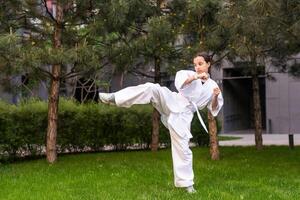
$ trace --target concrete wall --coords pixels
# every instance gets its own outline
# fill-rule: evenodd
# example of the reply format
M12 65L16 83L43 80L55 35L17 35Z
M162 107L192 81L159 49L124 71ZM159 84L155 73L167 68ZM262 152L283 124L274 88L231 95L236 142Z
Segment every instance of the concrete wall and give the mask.
M273 79L265 78L260 78L261 100L263 125L266 127L266 133L281 133L285 134L292 133L300 133L300 78L293 77L287 73L278 72L277 68L273 67L269 62L266 68L266 72L270 72ZM223 128L222 132L226 133L230 133L231 131L253 129L253 124L249 122L253 119L253 111L251 85L250 79L236 79L233 77L228 77L224 71L235 67L228 61L224 60L221 64L221 70L212 69L212 78L218 82L223 92L224 100L223 112L220 113L220 117L223 118Z
M223 128L222 133L231 133L235 131L248 130L254 128L253 121L254 113L253 104L252 85L252 81L250 77L245 77L239 68L239 66L235 66L227 60L223 60L218 68L217 66L212 68L211 73L212 77L219 85L223 93L224 99L224 105L221 114L220 112L219 117L223 122ZM266 92L265 89L265 80L263 77L259 79L260 85L261 106L262 110L262 120L263 128L267 127L266 126L266 101L265 96Z
M276 80L266 80L266 92L267 111L266 115L267 123L267 133L300 133L300 79L291 76L286 73L273 73L272 75Z

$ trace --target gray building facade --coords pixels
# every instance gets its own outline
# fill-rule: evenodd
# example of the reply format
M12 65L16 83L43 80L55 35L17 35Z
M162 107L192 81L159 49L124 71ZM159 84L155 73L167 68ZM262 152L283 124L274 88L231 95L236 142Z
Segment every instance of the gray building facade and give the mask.
M269 65L266 67L274 79L270 79L263 75L259 77L262 114L262 120L264 132L269 134L276 133L288 134L289 133L300 133L300 78L293 77L287 73L277 72L275 67ZM221 133L233 133L239 131L241 132L254 129L253 120L252 82L250 77L242 75L239 71L239 66L235 66L226 60L222 60L220 67L212 67L211 72L211 76L218 84L223 92L224 100L224 105L218 117L222 123L222 128ZM152 78L131 74L133 73L115 73L110 69L111 73L105 72L104 76L108 74L111 78L107 79L110 86L109 91L113 92L125 87L141 84L147 82L153 82ZM21 93L9 92L0 85L0 99L13 103L17 103L21 97ZM35 96L38 96L42 99L47 99L47 90L46 83L40 83L33 91ZM169 87L173 91L175 91L174 83L174 76L166 76L162 81L162 85ZM145 67L144 72L148 74L154 74L151 65ZM15 81L10 84L18 85L20 81ZM99 88L98 91L107 91L107 89ZM105 77L100 77L104 79Z
M262 125L265 133L270 134L279 134L300 133L300 78L295 77L287 73L279 72L279 70L270 63L268 63L265 68L266 72L273 78L264 75L259 76L261 108L262 110ZM222 133L239 133L248 132L254 129L253 120L253 114L254 110L253 106L252 85L251 77L242 75L239 71L239 66L233 66L233 64L225 60L223 60L219 69L213 68L212 71L212 77L219 85L223 92L224 98L224 105L222 111L219 116L223 125Z

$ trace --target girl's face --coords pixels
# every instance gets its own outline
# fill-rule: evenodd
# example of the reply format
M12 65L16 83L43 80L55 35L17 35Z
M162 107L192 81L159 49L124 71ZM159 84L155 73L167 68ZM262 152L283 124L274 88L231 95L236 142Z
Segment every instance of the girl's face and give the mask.
M198 56L196 57L195 57L193 61L195 70L197 73L201 73L205 72L207 73L210 66L210 62L206 62L204 58L202 56Z

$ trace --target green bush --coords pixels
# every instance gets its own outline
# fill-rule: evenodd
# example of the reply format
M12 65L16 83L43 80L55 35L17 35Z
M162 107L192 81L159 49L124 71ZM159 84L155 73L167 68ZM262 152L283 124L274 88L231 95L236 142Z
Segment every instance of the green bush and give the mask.
M128 109L94 103L80 104L72 100L68 100L61 98L59 105L59 115L57 141L59 152L69 151L74 152L87 151L98 151L103 149L104 145L110 145L114 146L116 150L125 150L129 146L136 144L143 145L148 148L151 141L151 133L152 125L151 121L153 108L149 105L144 105L134 106ZM37 155L42 154L45 150L47 123L47 102L32 99L23 102L16 106L9 104L0 101L0 158L20 156L21 155ZM193 141L201 145L208 145L208 134L204 131L195 115L192 125ZM160 123L160 142L169 145L170 142L169 131ZM206 112L201 114L206 117ZM204 121L207 118L203 117Z

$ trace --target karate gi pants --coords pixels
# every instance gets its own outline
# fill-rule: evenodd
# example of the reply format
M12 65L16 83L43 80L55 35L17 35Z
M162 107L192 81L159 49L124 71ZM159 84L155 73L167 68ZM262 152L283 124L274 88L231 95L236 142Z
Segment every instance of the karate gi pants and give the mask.
M160 112L164 125L169 129L171 140L172 157L173 163L174 181L175 187L187 187L193 185L194 175L192 165L192 152L189 147L189 141L192 136L190 130L191 123L193 116L193 112L189 109L187 109L189 102L179 94L171 91L167 87L162 87L158 84L146 83L136 86L128 87L115 93L115 97L116 105L120 107L129 107L135 104L146 104L151 103Z

